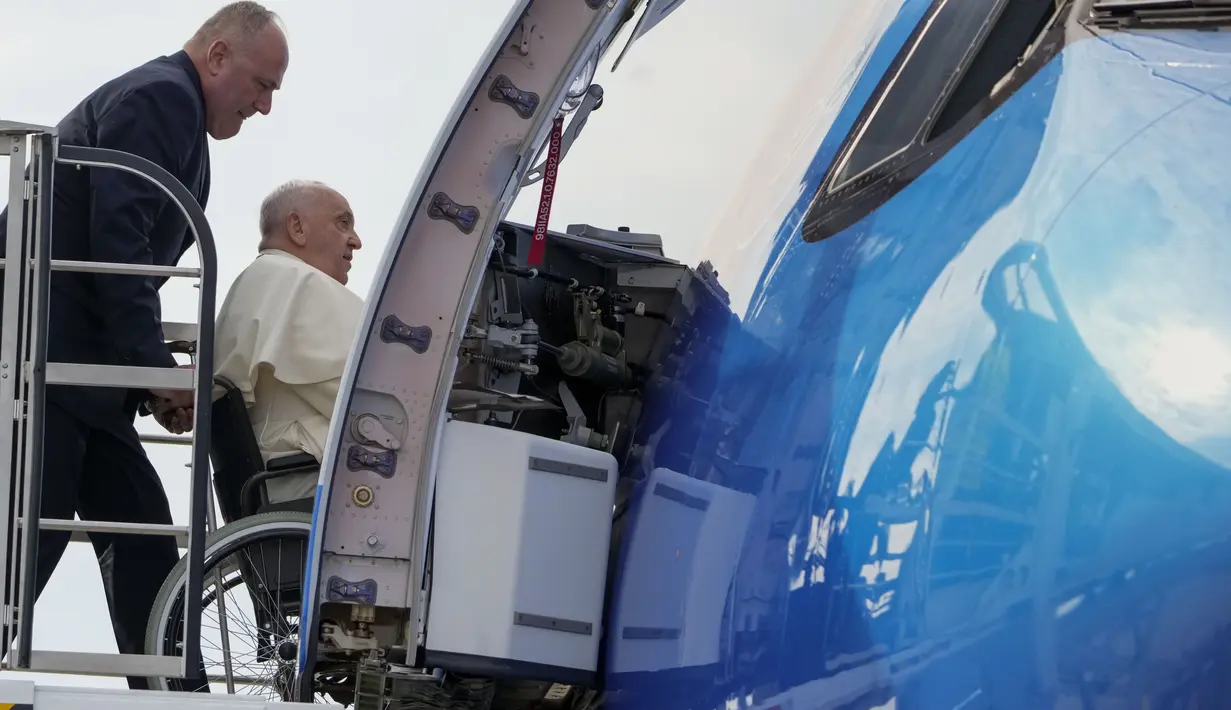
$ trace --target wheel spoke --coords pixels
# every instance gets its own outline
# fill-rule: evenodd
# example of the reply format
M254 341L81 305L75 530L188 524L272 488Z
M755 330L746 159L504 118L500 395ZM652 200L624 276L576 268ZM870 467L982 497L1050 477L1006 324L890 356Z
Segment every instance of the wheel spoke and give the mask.
M254 695L273 702L289 700L294 684L298 645L300 586L306 559L310 517L302 514L270 513L250 517L219 529L207 543L207 558L203 578L205 589L199 590L202 600L201 649L206 681L211 693L226 693L231 686L235 694ZM166 587L155 608L146 652L161 655L182 655L184 568L180 565L178 584ZM316 703L341 705L319 692ZM191 681L160 681L168 689ZM337 687L336 683L328 682L321 685ZM175 589L174 599L168 590Z

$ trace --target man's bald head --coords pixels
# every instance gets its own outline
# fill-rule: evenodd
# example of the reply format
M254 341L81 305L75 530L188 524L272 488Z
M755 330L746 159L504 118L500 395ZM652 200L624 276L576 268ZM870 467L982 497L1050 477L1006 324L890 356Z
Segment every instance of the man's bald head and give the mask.
M265 198L260 206L259 223L261 236L260 249L278 249L294 255L344 284L346 283L353 251L361 248L361 242L355 231L355 219L349 203L340 193L321 182L306 180L293 180L278 187Z
M185 48L191 50L205 50L214 40L222 39L241 44L253 40L270 25L280 25L280 19L276 14L259 3L248 0L242 0L225 5L208 18L188 41Z
M237 134L245 120L258 112L266 116L272 109L272 93L280 88L289 59L286 38L277 15L257 2L242 0L227 4L207 19L183 47L197 71L205 98L207 132L217 140L225 140Z

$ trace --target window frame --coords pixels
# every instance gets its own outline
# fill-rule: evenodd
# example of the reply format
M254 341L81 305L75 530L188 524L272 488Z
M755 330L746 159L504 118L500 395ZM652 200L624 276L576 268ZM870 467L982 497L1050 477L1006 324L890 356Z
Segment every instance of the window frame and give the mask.
M1010 0L986 0L992 7L975 35L960 56L955 70L928 108L919 127L909 140L891 153L837 183L837 177L844 172L869 127L874 124L886 99L898 86L902 75L911 64L912 59L940 14L951 8L960 13L964 4L968 9L971 0L935 0L926 17L913 32L886 74L888 78L879 84L848 135L822 187L829 195L839 191L914 147L929 142L926 138L935 122L952 96L954 90L964 77Z
M916 131L910 139L893 152L849 176L842 176L851 157L912 60L926 61L915 57L916 52L940 14L948 9L960 10L969 0L935 0L904 43L867 100L839 146L835 158L826 170L801 223L802 238L806 242L821 241L848 228L874 210L912 181L968 133L1040 68L1054 57L1067 42L1064 19L1081 3L1059 0L1042 33L1024 50L1021 61L993 86L990 93L955 123L936 135L932 131L1012 0L990 0L986 17L961 54L952 74L934 100L928 104Z

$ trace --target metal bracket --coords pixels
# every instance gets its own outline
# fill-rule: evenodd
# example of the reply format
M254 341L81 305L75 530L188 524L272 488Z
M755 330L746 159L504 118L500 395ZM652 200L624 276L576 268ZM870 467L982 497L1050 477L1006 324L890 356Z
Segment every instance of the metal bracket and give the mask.
M591 112L601 107L603 99L603 88L597 84L591 84L576 112L561 136L560 161L564 160L573 144L585 126ZM541 180L545 175L546 158L530 170L522 181L521 186L525 187ZM540 154L548 146L545 142Z

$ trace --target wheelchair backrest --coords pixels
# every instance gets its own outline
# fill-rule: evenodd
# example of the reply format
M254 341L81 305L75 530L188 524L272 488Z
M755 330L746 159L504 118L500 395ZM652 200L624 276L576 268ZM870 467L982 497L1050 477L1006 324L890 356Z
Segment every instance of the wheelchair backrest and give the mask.
M211 413L210 457L213 469L213 480L219 506L225 521L232 522L242 517L241 492L244 482L265 468L242 394L235 385L224 377L215 376L214 383L225 390L225 394L213 402Z

